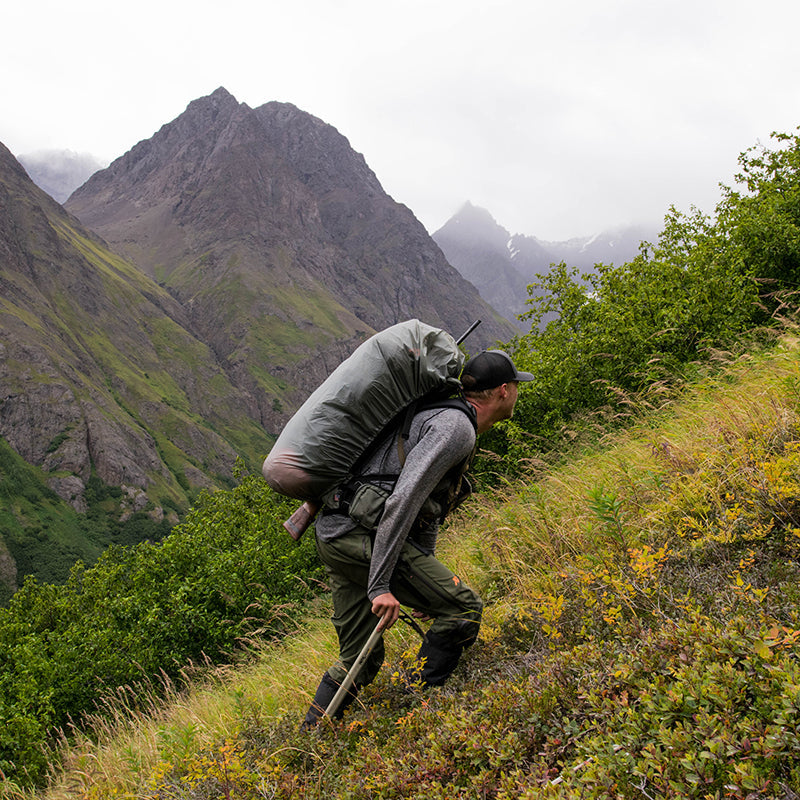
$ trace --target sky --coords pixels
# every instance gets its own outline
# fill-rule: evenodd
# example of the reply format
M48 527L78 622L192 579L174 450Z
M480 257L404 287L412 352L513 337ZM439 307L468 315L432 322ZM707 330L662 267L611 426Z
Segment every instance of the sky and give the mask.
M108 163L181 114L189 103L222 87L253 108L273 100L291 103L334 126L366 160L390 196L409 207L432 234L467 201L486 209L508 231L558 241L636 223L660 225L669 208L713 214L721 184L734 185L739 155L753 146L769 145L772 132L794 133L800 125L800 58L796 57L800 7L796 0L359 0L138 0L134 3L110 3L106 0L9 0L4 4L0 140L15 156L51 149L88 153Z

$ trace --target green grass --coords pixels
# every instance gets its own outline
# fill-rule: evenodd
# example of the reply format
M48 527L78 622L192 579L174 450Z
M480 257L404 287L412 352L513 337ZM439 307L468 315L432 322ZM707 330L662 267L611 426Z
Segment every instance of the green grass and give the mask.
M336 653L325 601L282 643L265 644L250 665L208 673L145 714L128 706L123 693L111 700L117 722L99 721L94 737L84 737L64 750L66 767L39 798L376 798L793 797L800 791L800 589L800 350L789 336L772 350L752 354L686 389L657 412L647 412L626 430L610 432L605 440L500 491L473 499L448 526L439 554L488 600L481 640L466 655L451 684L440 690L405 689L399 677L414 647L414 633L398 624L388 635L388 656L383 671L342 722L305 735L296 729L320 674Z

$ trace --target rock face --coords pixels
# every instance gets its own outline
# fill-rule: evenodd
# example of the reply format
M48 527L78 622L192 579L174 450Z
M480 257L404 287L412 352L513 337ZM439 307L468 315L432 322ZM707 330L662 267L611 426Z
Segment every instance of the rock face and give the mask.
M86 511L86 487L93 478L120 488L121 506L158 515L162 505L186 507L191 491L229 480L237 454L252 468L259 466L274 437L297 406L365 338L381 328L414 316L459 336L476 318L484 321L466 344L471 351L512 337L514 327L494 311L450 264L410 211L387 196L372 171L334 128L286 103L270 103L252 110L222 89L191 103L185 113L91 178L62 206L36 186L7 149L0 145L0 436L29 464L41 470L50 488L79 511ZM0 573L11 576L6 549L0 546Z
M184 114L93 177L70 197L65 207L167 289L182 304L190 329L211 347L231 378L254 398L253 415L273 433L285 422L286 416L367 334L413 316L460 334L478 317L484 322L467 344L474 349L511 337L514 328L485 303L474 288L449 263L411 212L388 197L363 159L333 127L287 103L268 103L254 110L236 100L222 88L191 103Z

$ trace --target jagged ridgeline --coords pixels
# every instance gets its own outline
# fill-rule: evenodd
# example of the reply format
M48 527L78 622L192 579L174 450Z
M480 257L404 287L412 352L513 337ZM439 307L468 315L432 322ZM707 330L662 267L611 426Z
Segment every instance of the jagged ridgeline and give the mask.
M387 195L365 161L333 127L291 105L273 101L253 110L222 89L190 104L183 115L93 177L69 199L65 207L171 292L184 308L187 324L203 338L252 396L254 412L272 432L286 420L286 406L297 406L366 335L413 316L459 335L478 317L486 320L469 344L474 348L511 337L513 329L482 301L477 291L449 263L412 213Z
M249 416L247 400L222 371L209 347L180 324L181 309L165 290L105 246L30 181L5 148L0 148L0 231L2 300L0 304L0 433L13 452L35 469L21 489L19 468L3 469L3 537L21 574L33 573L46 580L61 577L76 558L92 561L113 535L104 524L96 530L92 520L85 517L82 535L70 536L64 531L74 527L76 515L108 501L116 510L113 523L131 525L133 516L147 510L154 521L175 520L175 510L186 507L190 491L229 479L237 451L254 460L269 443L267 432ZM33 492L46 494L54 513L44 518L43 504L21 502ZM53 550L63 553L59 568L43 569ZM15 586L13 563L3 572L6 586Z
M364 160L334 128L290 105L272 102L253 110L221 89L190 104L185 113L91 178L63 207L34 185L11 153L0 145L0 432L11 452L36 470L36 492L48 492L56 516L43 521L35 503L17 503L19 485L3 470L2 583L12 591L30 571L48 580L56 573L37 571L37 550L61 548L61 575L77 556L91 562L109 541L137 538L128 528L145 518L157 526L175 521L199 489L229 484L237 455L257 469L292 410L367 336L400 320L416 317L460 335L477 317L484 321L468 344L473 349L511 337L512 329L449 264L411 212L388 197ZM77 519L84 532L62 545L58 519ZM96 511L104 516L96 531L89 523ZM154 538L160 533L144 524L141 534Z

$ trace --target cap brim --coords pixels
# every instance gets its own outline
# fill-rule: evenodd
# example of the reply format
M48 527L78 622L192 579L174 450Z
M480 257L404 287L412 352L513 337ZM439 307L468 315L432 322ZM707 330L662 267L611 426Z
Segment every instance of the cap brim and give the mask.
M517 371L515 378L515 380L523 382L531 381L535 380L533 374L526 372Z

